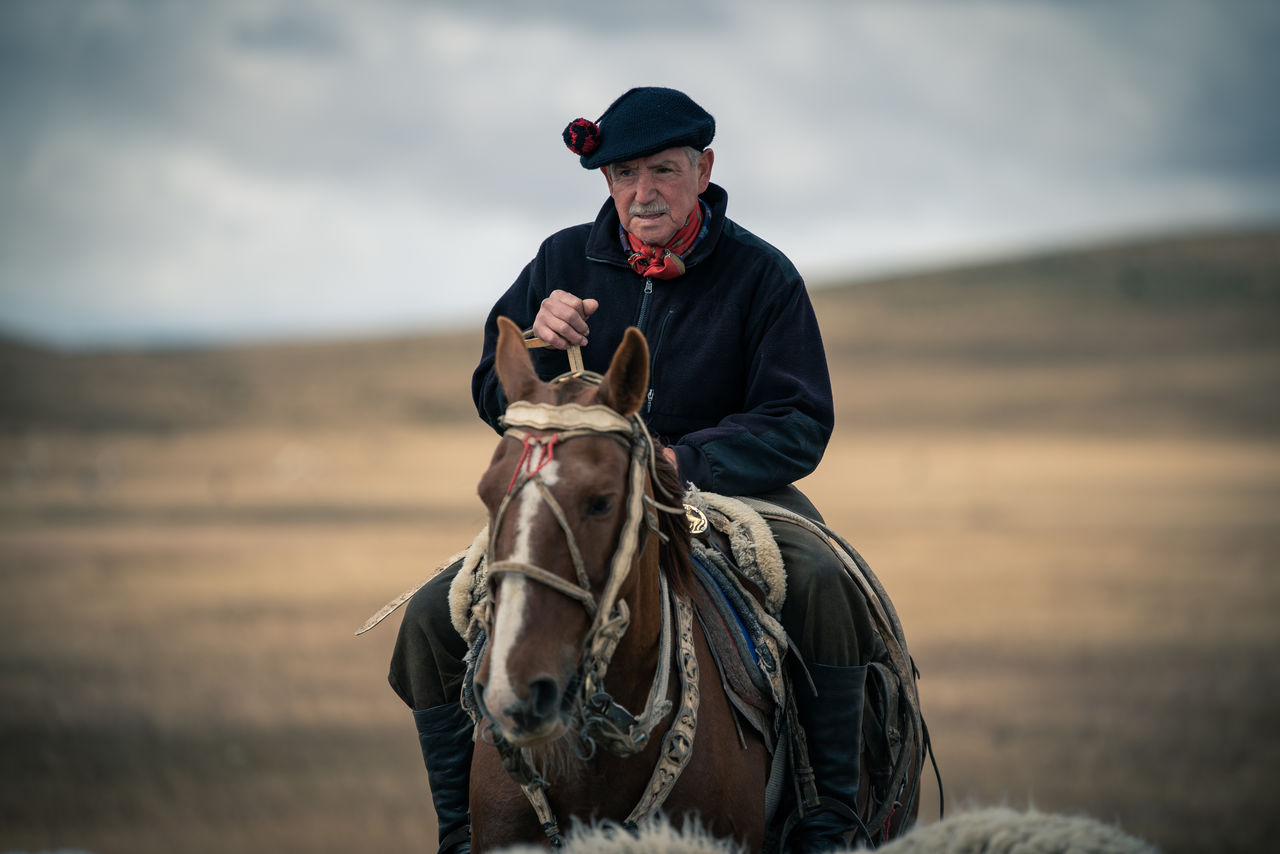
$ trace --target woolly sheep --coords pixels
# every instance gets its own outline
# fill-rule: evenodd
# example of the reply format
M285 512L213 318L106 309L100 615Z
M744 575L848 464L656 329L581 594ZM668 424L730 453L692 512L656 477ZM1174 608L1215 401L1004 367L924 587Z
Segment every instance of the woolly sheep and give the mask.
M609 823L585 826L576 821L565 838L565 845L560 851L564 854L742 854L742 849L730 841L713 837L701 828L692 824L682 830L660 819L641 824L636 835L625 832L617 825ZM546 854L547 848L535 845L519 845L501 849L501 854Z
M956 813L941 822L919 825L902 837L878 848L879 854L1159 854L1157 847L1089 817L1045 813L1032 809L1023 813L1003 806ZM728 841L713 838L697 827L681 830L663 822L650 822L641 827L637 836L626 833L612 825L576 826L567 838L564 854L742 854L741 850ZM502 854L543 854L547 849L537 846L516 846L504 849Z
M1087 817L1045 813L1032 809L1022 812L1004 806L958 813L940 822L918 825L912 831L878 849L879 854L1158 854L1158 848L1145 841L1126 834L1118 828Z

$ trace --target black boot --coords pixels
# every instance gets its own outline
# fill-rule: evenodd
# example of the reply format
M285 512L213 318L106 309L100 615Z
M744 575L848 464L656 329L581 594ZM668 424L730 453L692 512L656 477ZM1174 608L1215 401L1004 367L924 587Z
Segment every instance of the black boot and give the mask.
M469 782L473 743L473 723L458 701L413 712L439 827L439 854L470 854Z
M816 697L810 693L808 685L799 679L796 688L796 703L800 721L805 731L809 756L821 805L805 814L791 834L790 847L791 852L824 852L849 848L860 843L873 845L857 815L864 692L867 666L845 667L809 665L809 670L818 693Z

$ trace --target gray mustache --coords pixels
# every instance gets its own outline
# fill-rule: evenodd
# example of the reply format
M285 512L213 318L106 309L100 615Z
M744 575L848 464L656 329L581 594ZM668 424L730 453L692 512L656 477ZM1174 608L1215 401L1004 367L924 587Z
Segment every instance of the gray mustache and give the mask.
M664 204L656 203L657 204L646 205L636 204L629 207L628 212L631 216L663 214L669 212L669 207Z

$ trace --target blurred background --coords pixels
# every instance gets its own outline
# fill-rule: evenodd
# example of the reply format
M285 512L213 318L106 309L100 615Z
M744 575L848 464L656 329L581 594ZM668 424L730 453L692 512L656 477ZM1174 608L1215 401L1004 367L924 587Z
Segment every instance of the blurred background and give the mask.
M469 541L485 519L473 489L497 438L474 417L468 386L484 314L552 230L591 219L605 196L602 178L581 169L559 139L569 119L594 118L631 85L683 88L717 117L715 180L730 191L730 216L789 254L811 285L832 367L839 421L826 461L802 486L869 561L895 599L922 675L921 694L952 807L999 803L1094 815L1175 851L1263 851L1274 837L1280 738L1280 580L1280 117L1274 106L1280 9L1267 2L658 2L641 9L587 2L11 2L0 8L0 851L421 850L435 828L410 716L384 683L395 623L353 639L363 619Z

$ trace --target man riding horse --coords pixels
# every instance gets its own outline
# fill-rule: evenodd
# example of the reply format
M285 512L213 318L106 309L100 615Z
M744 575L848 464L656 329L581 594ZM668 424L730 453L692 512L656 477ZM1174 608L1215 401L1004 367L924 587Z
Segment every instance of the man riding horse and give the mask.
M494 307L486 323L482 358L473 376L473 396L480 416L498 431L507 401L494 370L498 317L509 316L550 346L532 353L538 373L547 380L567 370L565 349L581 345L586 370L604 372L627 327L637 326L651 343L651 377L642 414L682 479L709 493L758 496L813 519L822 518L793 482L813 472L823 455L834 424L830 379L817 321L801 276L782 253L726 217L727 193L712 182L714 118L682 92L645 86L623 93L596 122L577 119L564 130L565 141L586 169L601 169L610 195L593 222L553 233ZM794 851L823 851L845 846L855 829L866 661L876 640L864 598L828 544L799 525L771 524L789 576L781 619L818 692L797 679L796 698L823 807L809 810L791 837ZM440 852L469 851L468 783L473 726L459 703L466 645L451 623L448 592L461 560L432 579L410 601L395 645L389 679L395 691L413 710L440 827Z

